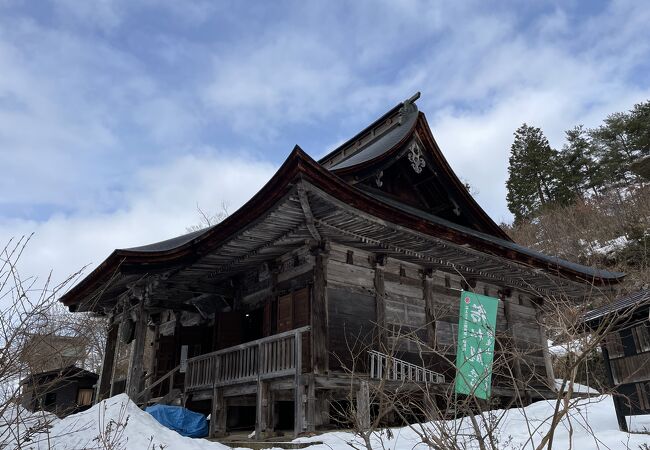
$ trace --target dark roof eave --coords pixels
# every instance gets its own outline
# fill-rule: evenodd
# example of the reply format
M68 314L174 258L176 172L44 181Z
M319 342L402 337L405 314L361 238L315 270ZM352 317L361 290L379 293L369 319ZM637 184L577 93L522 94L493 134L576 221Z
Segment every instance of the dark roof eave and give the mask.
M299 170L299 163L307 156L298 145L294 149L274 176L247 202L231 215L215 226L200 230L195 237L188 240L183 240L177 247L155 250L154 248L162 243L169 242L179 238L173 238L160 243L126 249L116 249L98 266L59 299L64 305L69 306L79 303L79 298L91 292L97 283L105 280L120 269L124 264L162 264L174 262L184 258L190 259L201 254L201 245L218 236L223 240L233 234L241 227L240 223L248 223L255 218L255 213L273 203L287 187L285 181L294 179Z
M296 146L282 166L265 186L243 206L222 222L175 248L158 251L143 251L142 247L128 250L116 250L101 264L60 299L67 306L79 303L81 298L106 279L107 275L118 270L122 264L170 264L189 257L196 258L207 253L233 235L245 225L255 220L287 192L298 177L303 177L349 205L384 220L393 221L408 228L448 240L461 245L471 242L480 244L482 251L504 257L525 265L537 267L581 282L589 281L598 284L616 283L623 275L617 274L599 279L579 269L583 266L566 267L561 265L561 260L555 265L529 254L525 254L518 249L506 248L502 245L508 241L483 234L473 235L457 227L452 228L444 224L427 221L405 210L398 210L352 186L320 165Z
M598 326L603 319L616 315L626 315L631 312L634 313L641 309L648 309L650 306L650 289L643 289L641 290L624 296L607 305L602 306L593 310L589 311L582 316L582 322L588 327L592 328Z

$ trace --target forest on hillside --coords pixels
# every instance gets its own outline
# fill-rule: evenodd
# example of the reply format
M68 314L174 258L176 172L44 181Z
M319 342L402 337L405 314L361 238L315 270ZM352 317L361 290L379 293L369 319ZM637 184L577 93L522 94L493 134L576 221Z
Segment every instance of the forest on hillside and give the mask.
M518 243L552 255L591 266L627 273L622 289L626 292L648 287L650 276L650 181L634 171L634 164L650 156L650 100L635 105L628 111L611 113L594 129L578 125L565 131L565 141L560 149L551 148L541 129L525 123L515 131L510 153L507 186L507 201L514 218L513 224L501 224L506 232Z

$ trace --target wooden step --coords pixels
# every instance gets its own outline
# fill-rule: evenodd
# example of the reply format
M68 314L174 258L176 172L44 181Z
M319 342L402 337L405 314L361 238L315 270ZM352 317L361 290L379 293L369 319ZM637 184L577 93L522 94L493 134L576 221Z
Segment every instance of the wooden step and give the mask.
M231 448L246 448L254 450L261 450L270 448L293 449L303 449L315 445L319 445L324 443L320 441L304 442L282 441L256 441L252 440L234 441L227 441L217 438L211 438L209 441L218 442Z

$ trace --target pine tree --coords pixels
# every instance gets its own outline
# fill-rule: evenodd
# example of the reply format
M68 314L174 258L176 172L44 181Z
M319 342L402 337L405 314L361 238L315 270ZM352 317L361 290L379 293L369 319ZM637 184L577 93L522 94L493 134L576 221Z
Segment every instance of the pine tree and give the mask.
M509 177L506 184L507 188L507 199L508 207L515 217L515 223L531 217L546 205L558 201L558 166L559 160L557 151L552 149L540 128L529 126L525 123L514 133L515 139L511 147L511 154L509 160Z
M641 158L650 155L650 100L644 103L636 104L630 112L627 124L628 132L630 136L630 143L636 158Z
M636 180L636 176L631 173L629 167L635 160L650 154L650 101L638 104L629 112L621 112L610 114L599 127L589 131L593 146L597 152L602 171L602 182L604 187L623 187Z
M569 201L576 197L584 197L592 194L599 195L599 188L602 184L603 174L595 154L595 150L589 137L588 132L581 124L565 132L567 142L559 155L559 159L558 170L560 171L559 180L561 186L560 190L566 195L570 195Z

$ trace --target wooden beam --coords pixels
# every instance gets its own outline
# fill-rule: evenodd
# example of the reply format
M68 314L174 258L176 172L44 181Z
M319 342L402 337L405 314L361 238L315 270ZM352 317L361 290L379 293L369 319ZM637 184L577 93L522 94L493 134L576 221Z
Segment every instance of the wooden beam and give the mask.
M314 217L311 209L308 196L305 190L303 182L302 181L297 184L297 189L300 201L301 207L305 216L306 224L307 228L314 239L319 242L321 241L321 236L315 225Z
M425 315L427 335L427 343L431 349L436 349L436 331L435 327L436 323L434 293L434 280L431 271L425 271L423 275L423 293L425 305Z
M375 303L375 309L377 328L377 335L376 337L379 351L386 351L388 342L387 337L386 307L384 273L386 261L385 255L379 255L375 258L374 273Z
M515 383L519 392L519 395L527 396L521 366L520 357L517 353L518 349L517 350L514 334L514 320L512 316L511 304L504 294L501 298L504 304L504 314L506 322L506 333L509 337L512 347L512 351L514 355L513 360L513 369L515 377Z
M119 333L119 323L116 323L112 318L108 325L107 337L99 383L99 387L95 401L96 403L110 396L111 392L113 369L115 362L116 349Z
M305 428L307 432L314 432L316 428L317 417L317 412L316 410L317 404L314 375L313 374L307 377L307 402L305 414L306 418L305 423Z
M282 235L276 239L265 243L247 252L246 254L232 258L228 263L217 266L213 271L210 271L209 276L214 277L222 273L230 271L238 264L242 263L258 255L263 251L277 245L281 245L285 241L300 231L304 226L302 223Z
M126 384L126 394L134 401L136 401L136 396L140 391L143 372L143 363L144 347L148 315L144 308L145 299L143 298L138 306L137 319L135 325L135 337L132 345Z
M537 315L537 319L539 326L540 341L541 349L543 354L547 377L548 377L549 388L555 391L555 379L554 370L550 353L548 349L548 340L545 327L544 318L540 311L538 309Z
M215 387L213 390L211 415L209 435L211 437L218 437L226 434L227 414L227 409L224 397L224 389Z
M161 300L157 300L152 302L149 306L151 308L167 309L177 311L185 311L187 312L200 313L194 305L188 304L182 302L178 302Z
M327 250L317 249L315 256L314 279L312 291L311 320L311 346L312 364L313 372L317 374L324 374L328 372L329 368L329 359L328 332L329 328L328 307L327 282L327 264L329 253Z
M263 381L258 378L257 386L256 405L255 439L258 440L264 439L268 436L269 418L269 383Z
M109 383L110 383L109 394L109 398L116 394L114 391L114 383L116 371L118 365L116 361L119 356L120 352L121 346L124 345L121 341L121 329L124 325L123 324L124 320L118 320L117 317L114 317L114 322L117 326L117 336L112 367L111 369Z
M302 370L302 341L300 333L296 333L294 352L294 359L296 367L295 369L294 384L294 437L298 437L299 434L303 432L304 420L304 387L302 384L302 378L301 374Z

